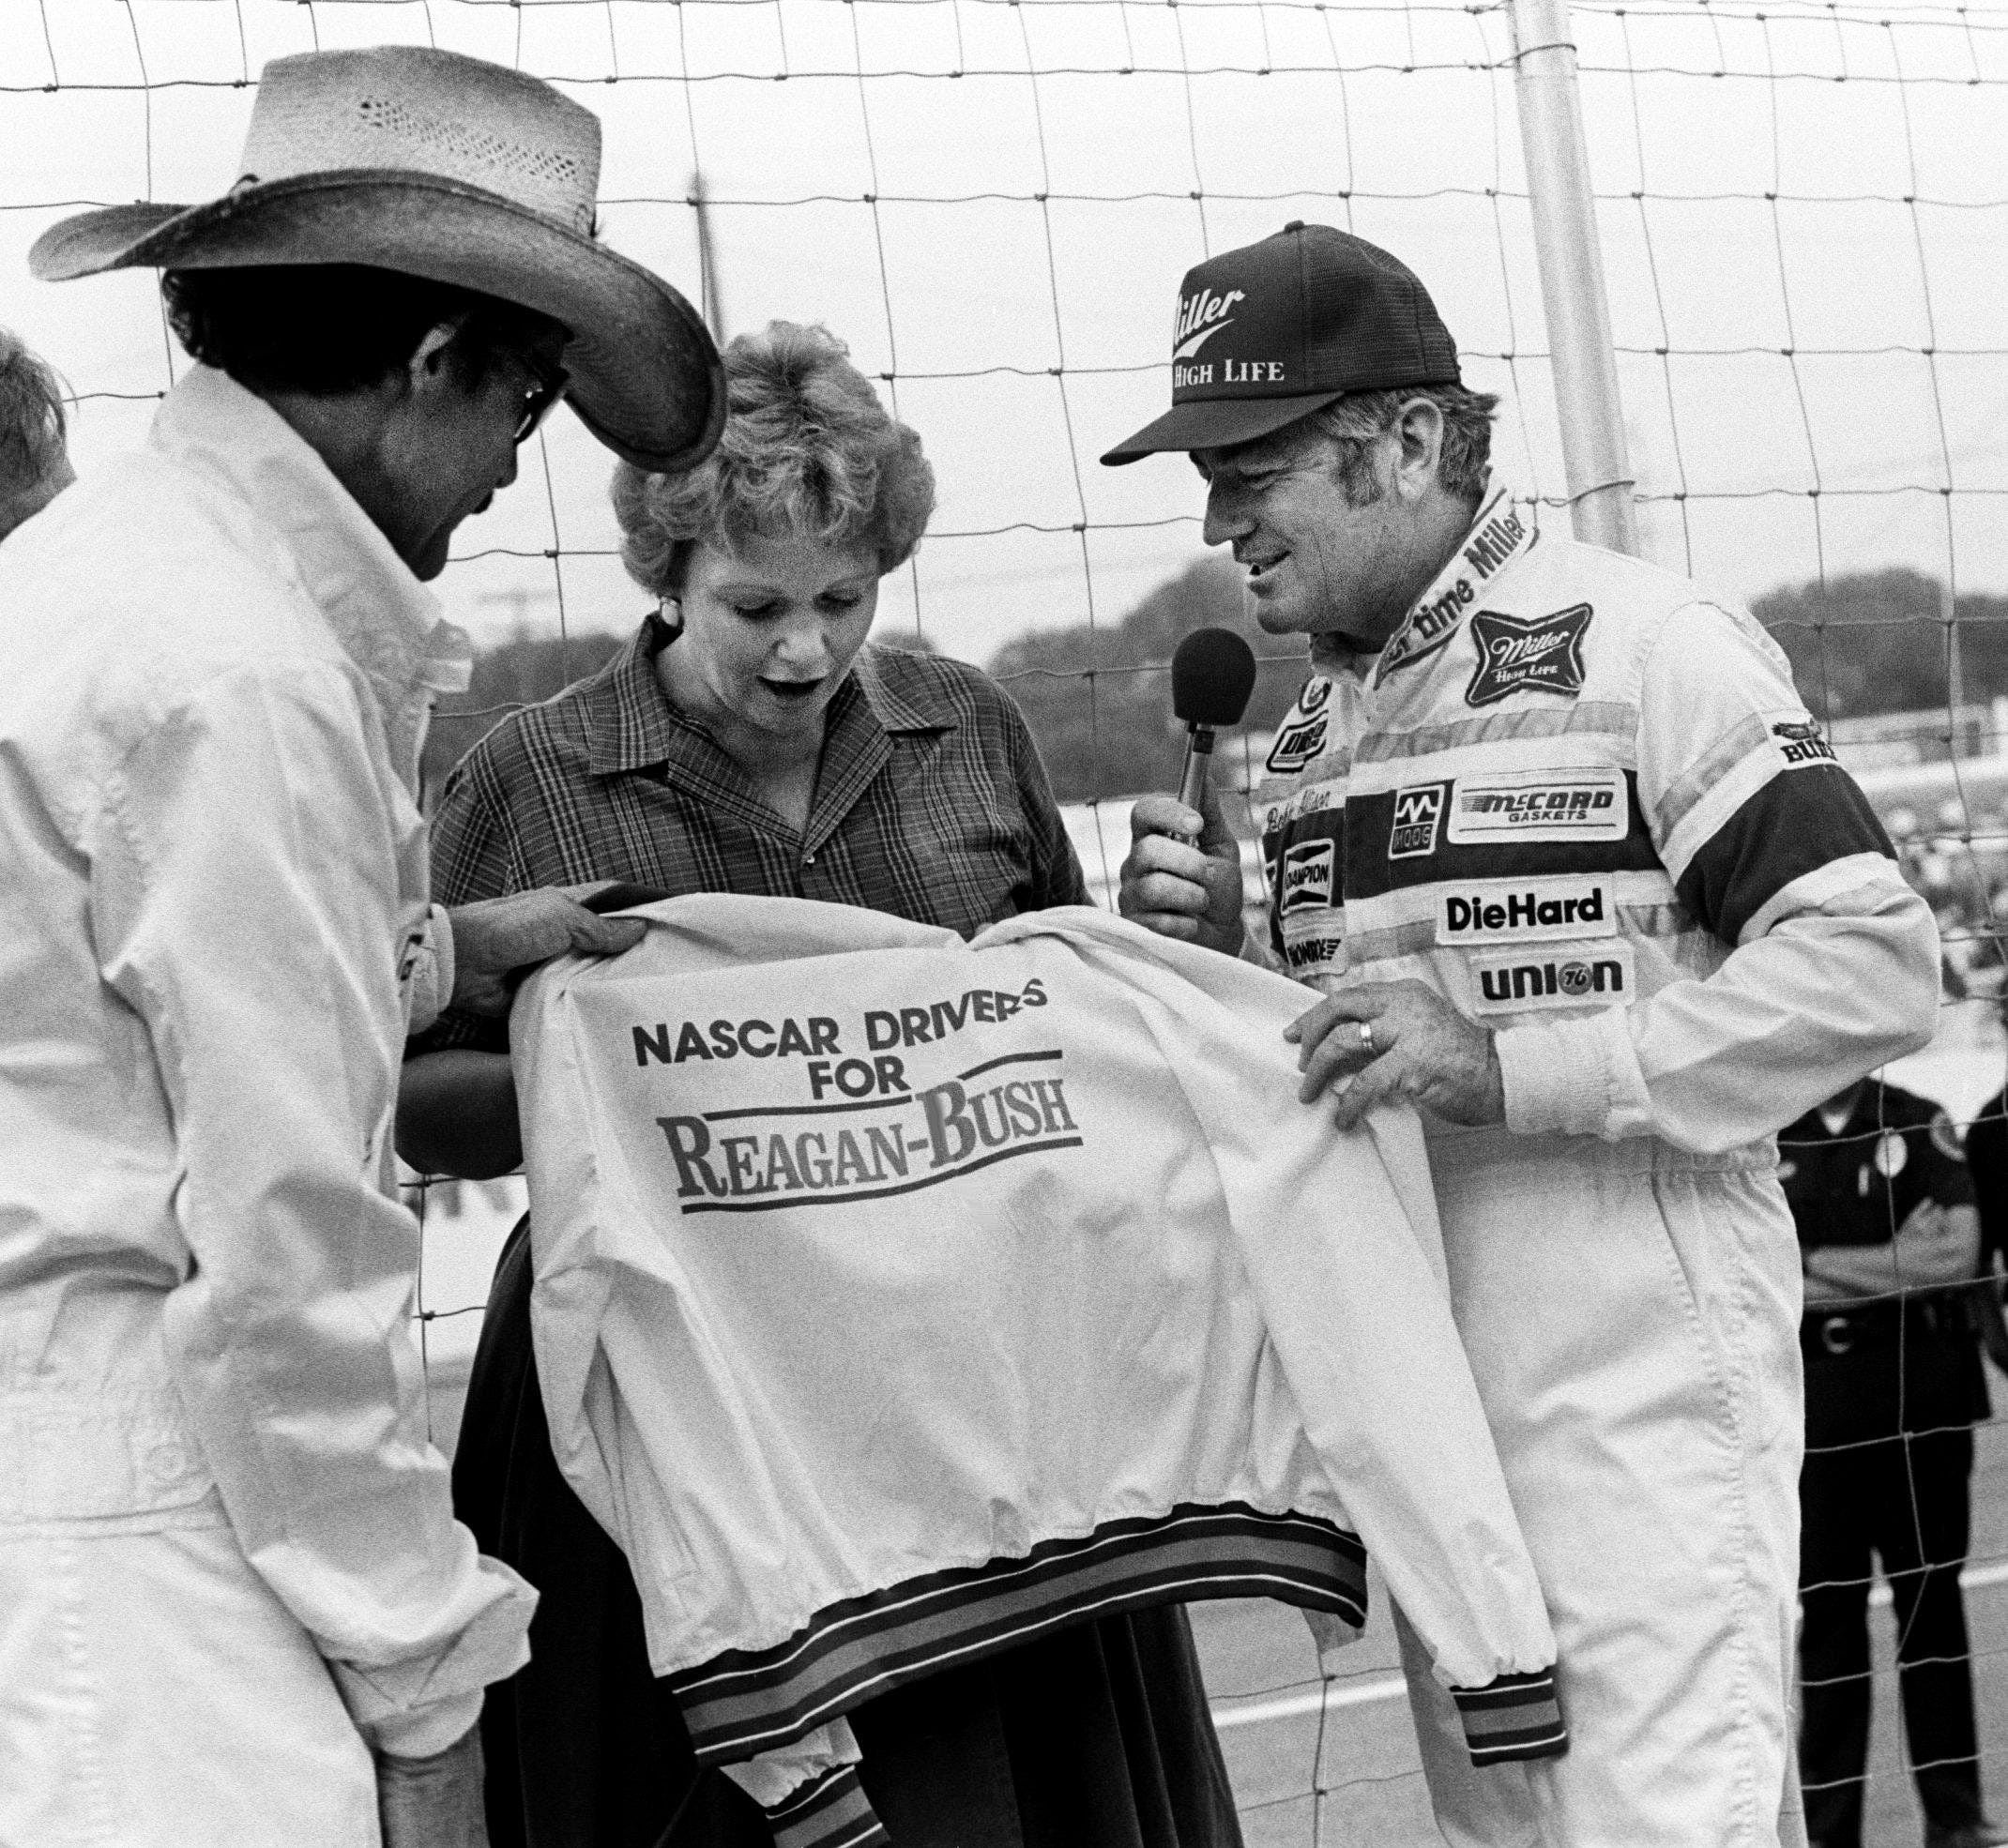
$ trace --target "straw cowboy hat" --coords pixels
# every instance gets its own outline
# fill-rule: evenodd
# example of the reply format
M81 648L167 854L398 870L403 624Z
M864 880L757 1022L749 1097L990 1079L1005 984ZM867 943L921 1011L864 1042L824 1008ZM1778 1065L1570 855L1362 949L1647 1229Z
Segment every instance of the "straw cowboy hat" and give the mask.
M89 212L55 224L34 244L29 265L36 277L55 281L128 266L194 269L281 265L364 265L465 287L545 313L569 328L570 401L593 433L622 458L648 471L679 472L699 462L718 442L727 404L721 360L701 318L675 288L593 240L601 140L598 118L537 78L446 51L403 46L292 55L270 62L262 72L236 183L224 197L204 204L139 204Z

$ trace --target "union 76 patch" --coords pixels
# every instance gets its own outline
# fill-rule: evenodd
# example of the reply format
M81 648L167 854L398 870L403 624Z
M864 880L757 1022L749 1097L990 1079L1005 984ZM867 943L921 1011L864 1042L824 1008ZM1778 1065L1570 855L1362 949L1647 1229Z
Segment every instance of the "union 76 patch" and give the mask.
M1469 620L1479 660L1464 697L1468 706L1488 705L1520 690L1535 690L1573 697L1580 692L1584 680L1583 642L1592 613L1590 604L1581 603L1539 618L1520 618L1488 611L1478 611Z

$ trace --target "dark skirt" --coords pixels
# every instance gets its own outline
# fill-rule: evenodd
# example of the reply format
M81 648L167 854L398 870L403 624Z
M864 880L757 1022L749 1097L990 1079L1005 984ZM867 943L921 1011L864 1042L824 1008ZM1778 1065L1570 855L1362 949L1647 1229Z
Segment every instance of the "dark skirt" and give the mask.
M457 1507L486 1553L513 1566L542 1594L530 1631L532 1660L516 1677L490 1688L482 1721L490 1840L500 1848L771 1848L763 1812L722 1773L697 1766L678 1707L647 1663L640 1602L625 1558L563 1479L552 1453L530 1336L531 1256L526 1219L513 1231L500 1259L472 1375L452 1478ZM896 1848L1240 1848L1239 1824L1184 1610L1168 1608L1088 1623L878 1697L848 1714L862 1753L860 1781Z

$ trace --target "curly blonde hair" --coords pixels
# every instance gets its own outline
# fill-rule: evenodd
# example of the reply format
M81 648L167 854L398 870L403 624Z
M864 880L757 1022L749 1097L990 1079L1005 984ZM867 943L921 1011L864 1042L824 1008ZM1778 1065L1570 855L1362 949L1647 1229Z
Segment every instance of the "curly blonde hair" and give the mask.
M729 410L722 441L707 460L682 475L649 474L624 462L616 471L611 493L623 536L622 557L631 578L660 597L677 593L692 548L703 541L735 552L747 538L799 533L836 546L870 546L883 576L913 555L935 507L935 480L917 432L889 416L869 381L849 362L847 346L823 327L775 321L760 333L740 335L723 348Z

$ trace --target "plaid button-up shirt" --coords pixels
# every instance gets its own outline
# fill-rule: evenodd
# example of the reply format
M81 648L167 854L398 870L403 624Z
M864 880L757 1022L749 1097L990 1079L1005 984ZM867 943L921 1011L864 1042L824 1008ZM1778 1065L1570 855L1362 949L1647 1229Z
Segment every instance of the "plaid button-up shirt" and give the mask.
M505 720L470 750L447 781L433 829L434 900L449 906L533 887L615 879L669 891L798 897L866 907L971 935L988 923L1026 911L1089 901L1085 881L1023 717L1005 692L978 670L957 661L866 647L832 698L808 828L799 832L773 810L709 734L665 697L654 663L670 634L654 618L594 677ZM414 1048L506 1047L506 1024L449 1010Z

